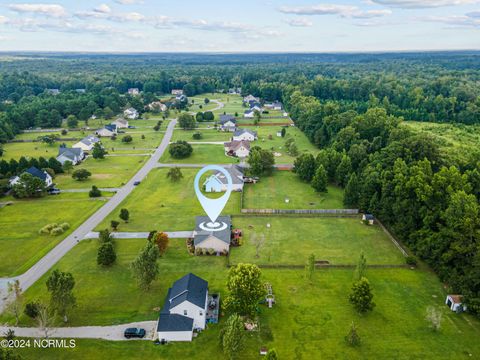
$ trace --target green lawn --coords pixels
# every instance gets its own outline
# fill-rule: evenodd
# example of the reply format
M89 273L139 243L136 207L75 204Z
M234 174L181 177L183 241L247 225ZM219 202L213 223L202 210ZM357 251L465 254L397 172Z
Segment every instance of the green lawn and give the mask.
M309 255L313 253L318 261L328 261L332 264L356 264L360 253L364 252L369 264L405 264L403 256L378 226L372 226L364 225L359 218L305 217L294 217L274 216L266 217L244 216L235 216L233 222L234 227L242 229L244 244L232 250L230 257L232 264L247 262L253 262L259 264L286 264L301 265L305 264ZM256 257L256 248L252 236L259 238L264 235L265 241L259 252L259 258Z
M74 170L79 169L86 169L92 173L91 177L84 181L77 181L71 178L71 174L65 174L57 176L54 181L60 189L68 189L89 188L93 185L100 187L119 187L126 183L145 163L149 158L146 156L112 156L101 159L94 159L90 157L79 165L74 167Z
M213 129L184 130L180 129L175 129L172 138L172 142L180 140L191 142L209 142L223 141L225 142L231 140L232 132L226 132L220 131ZM196 132L200 132L202 134L202 138L200 140L196 140L192 137Z
M281 156L275 156L276 163L294 163L295 157L289 155L286 150L285 146L285 142L289 136L293 138L298 149L299 154L306 152L316 153L320 150L315 147L299 129L295 127L287 127L287 134L285 138L279 137L277 136L277 132L281 130L281 126L260 126L258 127L250 127L248 128L257 131L258 135L258 141L254 143L254 144L266 149L270 149Z
M344 208L343 203L343 189L332 185L328 187L328 193L318 193L308 184L300 180L297 175L290 171L274 171L272 176L262 177L258 183L254 184L246 184L244 190L243 208L262 209L339 209ZM286 198L290 199L288 203L284 202Z
M51 157L56 157L58 154L59 143L64 143L68 146L71 146L76 142L72 141L62 141L56 143L52 145L48 145L44 143L38 142L9 143L4 144L4 148L5 152L1 159L7 160L14 159L18 160L22 156L29 158L35 157L36 158L42 156L47 159Z
M221 164L238 163L239 161L238 159L225 156L224 146L220 144L218 145L205 144L203 145L192 145L193 151L190 157L182 159L175 159L171 157L167 149L163 155L160 160L161 163L172 164Z
M180 182L173 183L165 177L169 169L153 169L148 176L106 220L98 226L98 230L110 226L110 220L118 218L119 209L126 208L130 211L130 219L128 224L123 223L119 226L120 231L148 231L156 229L166 231L193 230L195 223L195 216L205 214L195 195L193 185L193 181L196 174L200 169L181 169L184 178ZM232 193L229 201L223 213L228 214L238 214L240 210L240 193Z
M260 346L275 347L281 359L395 359L403 360L419 359L474 359L480 356L479 321L465 314L459 315L450 312L443 302L445 294L440 283L429 271L402 269L368 270L367 275L372 285L376 307L371 313L361 316L355 313L348 301L352 277L352 270L317 270L312 282L305 280L303 270L264 270L262 278L272 284L276 302L272 310L260 305L260 331L247 334L245 346L239 353L240 359L257 359ZM224 257L189 257L180 240L173 241L165 257L159 260L161 275L148 292L138 291L129 273L128 265L142 246L145 240L117 240L118 264L107 270L96 267L95 258L97 245L94 240L81 243L57 264L60 269L73 272L76 282L75 292L78 304L70 317L71 325L113 324L128 321L157 318L158 314L154 309L161 306L168 288L174 280L191 271L207 280L211 291L221 291L222 297L226 295L225 285L227 270L223 265ZM78 340L76 349L25 349L19 351L27 359L98 359L102 358L137 359L148 357L166 359L222 359L217 337L224 318L219 325L212 325L190 343L172 343L165 346L156 346L147 341L113 342L97 340ZM443 313L442 329L435 334L424 319L427 306L434 306ZM357 348L348 347L343 340L353 320L356 324L363 344ZM45 277L26 292L26 300L46 299L45 282ZM31 324L22 317L22 325Z
M87 193L67 193L56 196L46 196L42 198L29 200L20 200L3 197L2 201L14 200L14 204L0 209L0 249L0 277L20 274L29 268L51 249L84 221L96 210L104 204L103 200L93 200L89 198ZM68 222L71 226L67 232L59 236L39 235L38 230L50 223Z
M127 133L123 134L123 133L118 134L116 140L112 140L109 138L102 138L101 140L103 145L109 152L113 150L114 151L118 150L127 149L143 148L149 149L158 147L160 144L164 134L160 131L156 132L150 129L144 132L136 130L126 130L133 140L129 143L122 142L121 139L128 134ZM141 138L143 132L145 139Z

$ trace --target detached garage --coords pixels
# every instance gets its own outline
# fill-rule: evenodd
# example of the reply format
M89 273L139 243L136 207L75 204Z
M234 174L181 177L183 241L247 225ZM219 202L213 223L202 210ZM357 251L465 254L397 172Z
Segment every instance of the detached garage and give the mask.
M160 314L160 315L157 327L158 339L160 341L192 341L193 331L193 319L188 317L176 314Z

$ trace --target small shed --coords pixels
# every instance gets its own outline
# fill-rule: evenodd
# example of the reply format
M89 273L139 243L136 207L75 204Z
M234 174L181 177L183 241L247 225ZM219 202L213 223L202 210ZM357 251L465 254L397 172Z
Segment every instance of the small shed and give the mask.
M461 312L466 311L467 307L462 303L463 297L462 295L447 295L445 303L451 310L458 313Z
M366 213L368 214L363 214L362 217L362 221L366 222L367 223L369 224L367 225L373 225L375 220L375 217L371 214Z

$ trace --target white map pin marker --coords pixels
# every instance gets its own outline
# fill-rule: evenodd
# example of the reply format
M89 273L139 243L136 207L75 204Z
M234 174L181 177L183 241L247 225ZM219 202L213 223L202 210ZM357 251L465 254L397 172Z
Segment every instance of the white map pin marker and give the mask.
M213 225L221 213L227 202L231 194L233 183L230 173L224 168L220 166L216 165L208 165L200 170L197 174L194 181L194 186L195 192L199 201ZM200 189L199 184L201 176L205 173L211 170L221 172L225 177L227 181L226 187L226 191L224 195L217 199L211 199L203 195ZM215 181L219 186L223 185L220 179L215 175L212 175L208 180ZM222 191L219 187L217 191Z

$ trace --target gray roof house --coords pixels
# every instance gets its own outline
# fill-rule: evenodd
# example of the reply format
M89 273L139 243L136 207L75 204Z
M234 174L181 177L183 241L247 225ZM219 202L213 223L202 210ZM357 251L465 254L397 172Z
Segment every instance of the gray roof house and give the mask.
M243 140L252 141L256 140L258 137L257 138L257 133L258 132L247 129L237 129L233 134L232 140L239 141Z
M244 169L240 166L235 164L224 168L230 175L232 179L232 191L243 191L244 183ZM215 192L222 191L222 192L227 190L227 181L226 176L221 172L219 171L211 175L215 177L215 183L210 184L213 189L209 191L209 187L207 185L205 192ZM220 188L219 190L217 186L218 181ZM210 179L209 177L205 183Z
M159 316L157 327L158 339L162 341L191 341L193 336L193 330L197 329L201 330L205 329L208 298L208 282L193 274L189 273L175 282L169 290L162 309Z
M100 140L96 137L92 135L89 135L81 140L77 143L72 146L72 148L80 148L84 151L91 151L93 148L94 144L99 142Z
M219 123L223 131L228 131L232 132L235 131L236 127L236 122L237 124L235 117L232 115L227 115L220 115L220 118Z
M45 171L44 171L32 166L26 170L21 174L26 173L27 173L33 176L34 177L38 178L43 181L44 181L46 187L48 187L52 185L53 184L53 180L51 176ZM16 184L20 181L20 176L15 176L14 178L10 180L10 185L12 186Z
M83 150L80 148L68 148L64 146L60 146L58 154L56 158L63 166L66 161L70 161L73 165L76 165L83 160L85 155L84 154Z
M216 221L219 227L209 230L207 224L212 221L206 216L197 216L195 229L193 234L194 238L194 243L195 249L214 249L219 254L224 253L228 253L231 240L231 216L220 216Z

